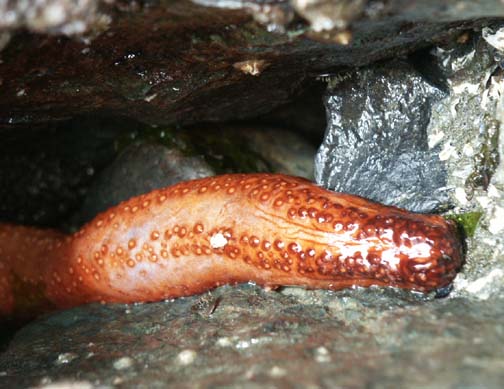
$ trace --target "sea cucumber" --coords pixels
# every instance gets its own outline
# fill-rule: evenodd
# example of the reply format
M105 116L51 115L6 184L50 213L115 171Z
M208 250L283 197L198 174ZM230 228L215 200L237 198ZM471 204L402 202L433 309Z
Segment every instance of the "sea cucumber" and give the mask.
M390 286L427 292L450 285L462 263L462 251L455 225L439 216L415 214L393 207L378 204L357 196L332 192L319 187L304 179L276 174L238 174L213 177L183 182L130 199L106 211L72 235L65 235L60 232L5 224L0 225L0 316L32 315L46 310L66 308L90 302L146 302L197 294L218 286L251 281L263 286L296 285L312 288L340 289L352 286Z

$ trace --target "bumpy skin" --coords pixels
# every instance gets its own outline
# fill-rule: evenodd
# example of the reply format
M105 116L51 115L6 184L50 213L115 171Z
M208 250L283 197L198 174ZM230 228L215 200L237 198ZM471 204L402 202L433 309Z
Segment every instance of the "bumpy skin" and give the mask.
M331 192L302 179L281 175L253 174L249 175L226 175L185 182L131 199L97 216L93 221L71 236L64 236L58 232L6 225L0 225L0 313L4 315L31 314L53 308L64 308L94 301L126 303L152 301L197 294L220 285L252 281L264 286L297 285L313 288L340 289L351 286L392 286L426 292L449 285L462 263L461 248L453 225L439 216L413 214L397 208L380 205L356 196Z

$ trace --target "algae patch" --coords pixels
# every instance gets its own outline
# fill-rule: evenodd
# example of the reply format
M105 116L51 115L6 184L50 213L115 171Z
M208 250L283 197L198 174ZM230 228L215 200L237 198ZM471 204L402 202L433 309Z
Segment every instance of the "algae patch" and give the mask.
M482 212L466 212L466 213L446 215L445 218L455 221L463 230L466 237L473 237L477 226L483 214Z

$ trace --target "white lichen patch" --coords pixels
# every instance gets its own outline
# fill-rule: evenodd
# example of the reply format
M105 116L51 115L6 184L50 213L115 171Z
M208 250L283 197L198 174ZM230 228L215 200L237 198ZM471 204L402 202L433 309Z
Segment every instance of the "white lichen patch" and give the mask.
M113 362L113 367L117 370L124 370L129 368L134 365L133 364L134 362L132 358L128 357L122 357Z
M451 66L452 71L457 71L461 69L465 66L467 65L474 59L475 51L473 51L475 50L471 51L466 55L456 58L452 61Z
M327 363L331 362L332 359L328 349L323 346L319 346L315 351L315 360L320 363Z
M43 13L43 17L49 25L58 25L64 22L66 18L66 11L61 3L52 3L54 4L49 4L44 8Z
M484 40L490 45L496 49L504 52L504 27L503 27L494 32L491 28L483 28L482 31L482 35Z
M269 1L239 0L192 0L192 2L208 7L212 7L244 10L250 13L253 17L255 21L265 26L268 31L282 33L286 32L286 26L294 19L294 11L289 7L285 7L283 2Z
M472 95L476 95L479 92L480 88L480 83L475 83L473 84L471 83L464 82L459 84L451 86L454 93L459 94L464 93L468 93Z
M500 192L495 185L494 185L490 183L488 186L487 191L488 196L491 198L499 199L501 197L501 193Z
M151 95L145 97L144 99L146 102L150 102L154 100L157 96L157 93L155 93Z
M465 206L468 202L466 193L464 188L459 187L455 189L455 197L461 205Z
M434 132L428 135L428 145L429 149L431 149L438 145L441 141L445 135L443 131L438 131L440 132Z
M280 378L286 376L287 372L286 369L283 368L278 366L274 366L270 369L269 374L272 378Z
M216 342L216 344L220 347L229 347L233 346L233 341L228 337L220 337Z
M191 349L187 349L182 351L177 355L177 362L181 365L186 366L192 364L195 360L197 356L197 352Z
M474 150L473 146L469 144L467 144L463 146L463 150L462 151L465 156L470 157L474 156L475 153Z
M482 208L487 209L490 204L491 201L488 196L476 196L476 201L480 204Z
M8 2L4 1L0 3L0 29L6 31L13 29L25 28L33 32L62 34L69 35L80 34L92 30L99 31L105 28L110 23L111 17L100 12L101 5L99 1L95 0L25 0Z
M55 362L56 365L62 365L67 364L78 358L78 355L75 353L70 352L66 353L63 353L59 354Z
M497 234L504 230L504 209L500 206L496 206L489 221L488 230L493 234Z
M84 381L60 380L62 381L58 381L49 383L42 382L41 385L36 387L40 389L92 389L96 387L90 382Z
M484 300L488 299L491 295L494 288L493 285L497 282L501 282L504 277L504 272L501 268L493 269L487 274L474 280L469 280L463 276L458 276L455 281L455 288L460 290L464 290L469 293L474 295L480 299Z
M443 147L443 148L439 154L439 159L442 161L446 161L451 158L454 157L456 157L456 148L450 143L445 143Z
M362 0L345 0L335 1L313 0L293 0L291 3L298 13L305 19L309 21L312 30L318 32L329 30L346 28L354 19L358 18L364 8L365 2Z
M452 212L460 215L473 213L481 214L473 236L467 239L467 254L462 273L456 278L454 295L469 295L483 299L504 290L503 278L504 260L504 168L503 160L504 142L501 125L504 118L504 79L496 70L499 66L498 60L504 56L504 28L495 32L485 28L482 33L483 39L469 51L467 46L460 50L452 47L448 49L437 49L432 52L438 59L441 66L447 70L449 92L446 97L433 105L428 132L428 144L430 148L438 147L440 160L444 161L448 172L447 187L452 195L452 200L455 207ZM498 166L492 165L492 159L497 150L501 158ZM502 50L502 54L496 54L495 49Z

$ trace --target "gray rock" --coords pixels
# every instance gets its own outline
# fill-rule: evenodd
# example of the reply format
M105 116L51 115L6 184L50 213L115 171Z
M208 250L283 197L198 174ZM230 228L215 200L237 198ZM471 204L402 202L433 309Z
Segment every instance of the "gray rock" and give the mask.
M435 48L431 51L431 55L436 58L441 72L446 79L448 95L433 105L431 122L428 128L429 144L439 149L439 158L444 161L448 171L448 184L454 206L453 213L466 216L466 220L472 220L474 234L467 235L467 254L463 272L457 278L455 284L455 294L462 296L476 297L484 300L504 296L504 174L504 161L502 157L504 150L504 138L502 134L502 123L504 119L504 109L502 67L504 29L495 26L467 39L465 43Z
M325 100L328 122L325 137L316 157L315 176L319 184L337 191L360 195L382 203L399 206L416 212L429 212L447 205L449 198L446 188L447 177L445 167L434 150L429 150L426 130L430 120L432 104L445 94L429 82L407 62L395 61L380 66L361 70L349 75L340 82L332 82Z
M250 149L262 157L267 163L272 171L276 173L281 173L303 177L309 179L313 179L314 164L313 157L317 149L311 145L301 136L291 131L285 129L275 128L241 127L234 130L236 135L246 141Z
M352 290L335 293L324 291L306 291L290 288L281 293L266 292L256 286L222 287L210 293L174 301L130 306L120 305L90 305L62 312L39 320L20 331L0 358L0 386L20 388L61 384L91 384L98 388L118 385L125 387L217 387L269 388L284 387L412 387L435 388L466 387L499 388L503 380L504 349L498 346L504 343L504 299L483 302L461 299L432 300L390 289Z
M204 149L199 150L206 152L205 159L210 162L211 158L215 159L211 166L216 166L215 156L221 160L219 173L260 172L266 172L281 173L313 179L313 160L316 150L305 138L286 128L259 125L253 126L233 125L235 126L216 126L206 129L203 134L197 127L190 134L191 139L199 139L204 141Z
M502 63L504 56L503 29L497 25L475 34L466 33L456 41L447 42L427 52L419 53L414 59L422 76L435 81L446 93L429 104L428 123L422 130L422 144L427 141L427 149L419 152L429 156L428 163L422 172L425 188L430 188L432 192L420 192L419 197L423 204L435 206L450 204L450 214L460 221L468 233L466 237L467 250L464 268L455 280L454 295L485 300L503 296L504 286L504 170L502 154L504 149L504 137L500 136L504 114ZM407 200L409 179L414 179L417 171L416 163L411 165L412 173L405 176L403 188L385 180L383 186L366 170L351 164L353 156L344 147L351 138L357 143L358 132L343 131L347 128L340 112L350 115L354 112L350 102L343 101L345 91L349 89L348 80L341 82L340 90L336 95L339 109L334 113L329 99L329 118L332 122L328 129L328 135L317 157L317 173L330 184L333 175L348 180L334 184L338 190L347 190L349 185L357 184L360 194L383 201L383 193L395 196L393 204L405 206L397 189L404 190ZM408 172L410 151L405 151L397 160L398 170ZM364 164L374 161L379 158L370 153ZM448 197L441 204L438 193ZM332 149L341 153L329 158ZM395 175L394 169L390 167L390 175ZM341 130L331 133L333 127ZM439 163L444 168L438 169ZM441 187L436 189L436 182Z
M342 0L338 1L324 0L314 0L310 1L296 0L291 1L293 6L300 15L309 21L311 28L315 31L319 31L335 29L342 29L346 28L355 20L363 14L366 2L362 0Z
M144 142L132 143L125 149L112 164L102 171L89 190L81 210L74 218L74 224L79 225L91 219L97 214L132 197L149 192L155 189L171 185L181 181L205 177L215 174L214 170L207 164L202 157L184 155L180 150L173 148L168 148L160 144Z

